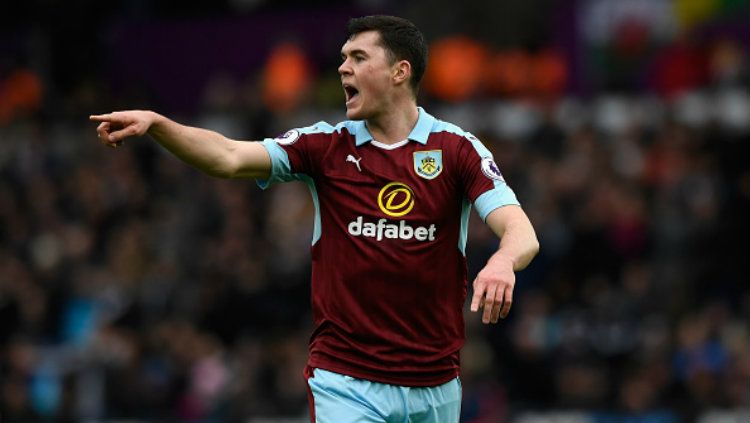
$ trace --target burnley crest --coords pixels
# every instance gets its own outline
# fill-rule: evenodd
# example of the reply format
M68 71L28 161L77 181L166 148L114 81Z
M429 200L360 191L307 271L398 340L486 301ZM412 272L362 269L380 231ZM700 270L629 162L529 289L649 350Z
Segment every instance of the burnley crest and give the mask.
M432 150L428 151L420 151L414 152L414 169L418 176L430 180L438 176L443 171L442 154L442 150Z

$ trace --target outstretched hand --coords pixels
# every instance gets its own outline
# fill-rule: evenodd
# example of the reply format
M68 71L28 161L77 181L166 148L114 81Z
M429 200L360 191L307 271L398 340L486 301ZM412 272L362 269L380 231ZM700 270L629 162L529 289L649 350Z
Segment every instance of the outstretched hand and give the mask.
M121 111L98 115L90 115L89 120L100 123L96 129L99 141L110 147L115 147L120 146L125 138L133 136L142 136L148 131L154 120L152 112L137 110L131 111Z
M474 292L471 303L470 310L474 312L478 311L480 307L483 307L482 321L486 324L491 323L497 323L499 319L507 317L511 307L512 301L512 297L515 281L514 264L511 258L502 254L497 253L490 258L487 264L478 274L473 284Z

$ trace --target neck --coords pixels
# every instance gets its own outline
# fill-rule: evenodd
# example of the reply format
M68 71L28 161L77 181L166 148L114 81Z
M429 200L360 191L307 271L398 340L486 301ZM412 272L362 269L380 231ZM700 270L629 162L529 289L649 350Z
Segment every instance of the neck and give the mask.
M401 141L407 138L415 126L419 116L419 113L415 101L403 107L395 107L386 112L381 115L367 119L366 123L368 130L375 140L385 144L393 144Z

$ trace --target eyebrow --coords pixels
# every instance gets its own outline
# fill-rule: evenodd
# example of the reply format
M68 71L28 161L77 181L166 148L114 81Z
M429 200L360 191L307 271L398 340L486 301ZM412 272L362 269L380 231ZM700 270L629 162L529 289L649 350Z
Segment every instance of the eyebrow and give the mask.
M341 57L344 58L348 56L351 56L359 54L363 55L367 57L368 55L366 51L362 49L356 49L350 50L347 55L347 53L343 48L341 51Z

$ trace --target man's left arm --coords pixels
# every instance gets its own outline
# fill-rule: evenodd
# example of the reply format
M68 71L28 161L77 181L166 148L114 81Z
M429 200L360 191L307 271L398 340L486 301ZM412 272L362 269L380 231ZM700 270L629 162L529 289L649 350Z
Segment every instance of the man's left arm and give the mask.
M473 284L474 291L470 308L475 313L480 307L484 308L482 318L483 323L497 323L500 318L506 318L511 308L513 291L515 284L515 272L523 269L528 265L539 250L539 244L534 230L527 216L521 207L516 205L508 205L498 208L489 213L485 219L487 224L500 239L500 246L497 252L491 256L484 268L479 272Z

